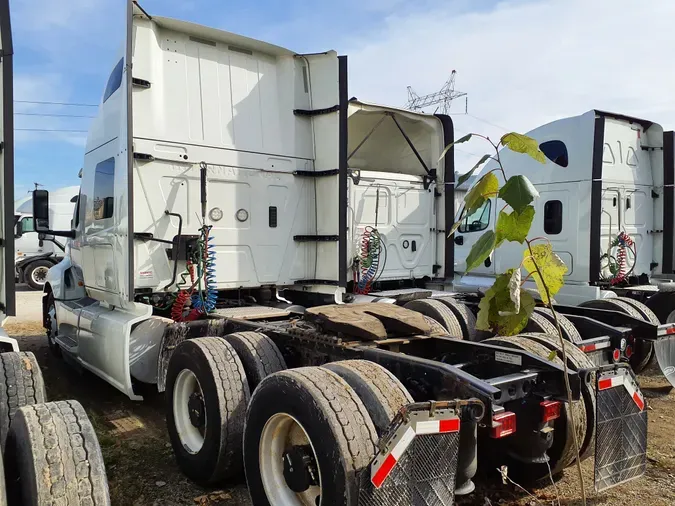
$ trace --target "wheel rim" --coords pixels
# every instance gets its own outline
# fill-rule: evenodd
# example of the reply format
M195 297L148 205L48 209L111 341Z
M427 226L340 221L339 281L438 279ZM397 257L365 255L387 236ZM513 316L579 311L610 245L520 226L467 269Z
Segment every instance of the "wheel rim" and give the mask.
M40 266L36 268L31 272L31 278L34 283L41 286L44 285L48 271L48 267Z
M48 314L48 329L47 336L51 345L56 344L55 339L57 332L58 326L56 317L56 313L55 304L52 302L49 307Z
M175 384L173 396L173 411L175 426L182 445L185 450L192 454L198 453L203 447L207 421L203 403L203 394L198 380L194 373L188 369L184 369L178 374ZM201 398L201 413L199 413L199 406Z
M263 429L259 449L259 456L260 472L263 485L269 503L281 506L319 506L321 502L321 475L314 447L304 427L293 416L283 413L277 413L268 420ZM310 446L319 485L311 486L303 492L295 492L288 486L284 473L284 459L288 450L295 446Z

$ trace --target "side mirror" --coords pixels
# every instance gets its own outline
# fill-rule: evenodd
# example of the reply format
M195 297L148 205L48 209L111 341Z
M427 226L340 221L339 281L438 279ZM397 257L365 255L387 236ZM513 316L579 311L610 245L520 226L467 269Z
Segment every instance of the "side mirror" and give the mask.
M15 238L19 238L22 237L23 233L23 224L21 220L19 220L15 225L15 232L14 236Z
M49 231L49 192L46 190L35 190L32 192L33 208L33 214L35 230L38 232L44 232Z

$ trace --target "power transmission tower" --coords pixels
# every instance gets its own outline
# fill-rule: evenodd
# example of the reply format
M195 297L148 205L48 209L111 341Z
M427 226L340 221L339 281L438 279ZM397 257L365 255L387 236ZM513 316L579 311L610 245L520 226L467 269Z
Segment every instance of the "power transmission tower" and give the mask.
M455 90L456 71L453 70L450 77L443 86L440 91L426 95L420 96L413 90L411 86L407 86L408 94L408 102L404 108L413 111L423 111L425 108L436 105L438 106L434 112L439 112L443 114L448 114L451 107L452 101L461 97L467 97L467 93L462 92ZM465 112L468 112L468 99L465 98Z

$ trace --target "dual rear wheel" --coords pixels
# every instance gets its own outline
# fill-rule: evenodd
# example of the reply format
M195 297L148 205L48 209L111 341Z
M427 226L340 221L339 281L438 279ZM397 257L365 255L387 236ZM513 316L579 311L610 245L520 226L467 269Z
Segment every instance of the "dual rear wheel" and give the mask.
M254 504L315 506L319 504L353 504L358 498L360 472L369 465L375 453L379 434L385 429L402 406L412 401L410 394L390 372L372 362L357 360L337 362L321 367L304 367L287 371L283 357L274 343L264 333L244 332L220 338L207 337L185 341L177 347L170 361L167 378L167 423L173 447L180 467L194 481L206 485L237 478L243 467Z

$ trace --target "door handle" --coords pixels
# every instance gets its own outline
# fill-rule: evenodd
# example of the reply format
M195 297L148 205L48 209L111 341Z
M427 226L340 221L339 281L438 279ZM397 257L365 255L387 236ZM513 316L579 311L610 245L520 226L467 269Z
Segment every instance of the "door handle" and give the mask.
M456 236L454 239L455 244L459 245L463 245L464 241L463 240L463 236Z

